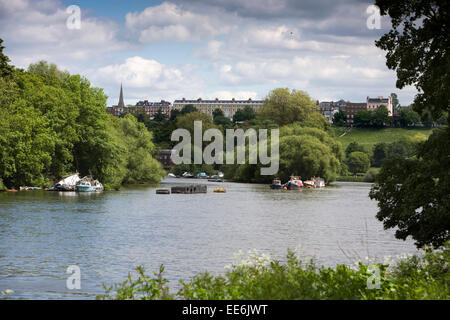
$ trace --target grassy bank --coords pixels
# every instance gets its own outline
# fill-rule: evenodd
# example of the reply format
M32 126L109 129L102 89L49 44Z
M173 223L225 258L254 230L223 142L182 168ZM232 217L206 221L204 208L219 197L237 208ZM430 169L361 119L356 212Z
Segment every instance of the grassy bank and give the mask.
M203 273L186 282L181 281L182 288L177 293L171 293L167 285L169 281L163 277L164 269L161 265L159 272L155 272L153 277L145 274L145 270L141 267L136 268L138 276L134 280L131 274L124 282L105 289L106 293L97 298L102 299L188 299L212 300L233 299L239 300L284 299L350 299L354 300L377 299L450 299L448 264L450 260L450 254L448 245L441 250L425 252L399 261L394 265L382 264L369 265L360 263L353 266L339 265L334 268L317 267L312 261L304 263L292 252L288 252L286 264L273 260L264 255L254 255L240 263L231 265L225 275L214 275L210 273Z
M384 128L380 129L368 128L353 128L347 133L341 137L338 136L343 133L342 127L336 127L332 129L335 131L336 139L337 141L341 142L344 151L351 142L356 142L359 144L364 146L368 150L372 150L373 146L378 143L382 142L389 143L400 140L403 137L411 137L420 134L424 135L428 137L431 133L433 129L425 128Z

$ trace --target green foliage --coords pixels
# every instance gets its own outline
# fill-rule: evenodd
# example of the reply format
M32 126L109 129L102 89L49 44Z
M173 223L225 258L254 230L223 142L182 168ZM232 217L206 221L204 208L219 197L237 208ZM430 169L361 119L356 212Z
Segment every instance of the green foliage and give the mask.
M376 178L378 174L379 170L378 168L370 168L366 173L363 178L363 181L366 182L372 183L376 181Z
M338 112L334 114L333 119L333 124L338 126L342 126L345 125L347 119L347 115L345 111L343 110L339 110Z
M318 108L314 100L312 100L308 94L302 91L293 90L291 91L287 88L279 88L271 91L266 98L262 109L257 116L263 119L267 119L275 122L280 126L303 121L309 120L318 109Z
M256 118L256 114L254 110L249 106L247 106L243 109L238 109L233 116L233 123L239 122L252 120Z
M422 255L416 255L401 261L395 265L381 264L366 265L360 262L355 268L340 264L333 268L319 267L311 260L305 263L298 258L292 251L288 251L285 264L264 255L259 256L253 255L245 260L231 265L225 275L216 275L206 272L196 275L189 281L179 281L182 287L175 293L170 293L166 285L167 281L162 275L163 267L151 278L145 275L142 267L137 267L138 277L135 281L130 274L128 279L120 284L105 288L106 294L98 296L98 299L174 299L197 300L319 300L343 299L347 300L412 299L448 299L450 295L448 286L449 280L448 264L450 259L448 246L437 251L429 251ZM377 267L379 271L379 288L369 288L368 284L373 279L372 272Z
M178 116L176 122L177 128L182 128L188 130L191 134L192 138L194 134L194 122L197 121L201 121L202 123L202 130L204 131L211 128L215 128L216 127L212 121L210 116L206 114L195 111L182 115Z
M28 73L16 68L11 78L0 78L0 176L7 187L32 186L47 186L67 174L77 171L82 175L91 174L104 183L113 185L130 182L158 182L163 175L162 167L152 158L153 146L151 136L142 124L127 116L122 119L114 119L106 113L106 97L101 89L92 87L87 79L58 70L55 65L42 61L29 67Z
M360 127L370 127L372 123L372 112L367 110L359 110L354 116L353 121L354 125Z
M195 107L195 106L191 104L188 104L184 106L183 107L180 112L181 115L183 115L193 112L198 112L198 111Z
M2 180L0 177L0 191L6 191L7 189L5 185L4 185Z
M10 59L5 54L4 56L3 49L6 48L2 45L3 41L0 37L0 78L5 78L3 79L9 78L11 77L14 69L10 64L9 66Z
M358 143L354 141L350 143L345 150L345 155L348 157L350 153L355 152L359 152L368 153L364 146L363 146Z
M292 174L307 178L314 176L319 176L325 179L327 182L335 180L341 170L341 166L343 155L340 143L336 142L328 133L323 130L317 128L304 126L304 123L294 123L280 128L279 151L279 170L276 176L283 180L287 180ZM239 165L228 165L224 166L223 170L227 178L239 181L256 182L270 182L274 177L268 176L261 176L260 171L261 165L252 165L247 163Z
M406 159L398 158L391 160L385 160L378 176L378 182L371 188L370 197L378 201L379 210L376 217L382 221L386 229L396 228L396 238L405 239L410 236L415 240L418 247L429 245L439 246L449 239L450 219L450 173L448 169L450 165L450 132L448 128L436 129L426 142L418 145L418 151L415 157Z
M369 157L366 153L357 151L349 154L346 160L346 163L350 172L354 174L359 173L364 173L369 169L370 165L370 161Z
M432 130L425 128L407 128L409 129L389 127L385 128L357 128L353 127L350 131L345 134L346 135L336 137L336 140L340 142L345 150L350 143L356 141L363 146L368 150L373 150L374 146L378 143L382 143L383 142L388 144L402 139L415 136L419 134L423 137L427 138L432 132Z
M393 28L376 42L376 46L386 51L386 66L397 73L397 88L401 89L409 85L414 85L419 93L415 97L413 109L423 116L429 113L433 119L438 119L443 113L448 111L450 96L450 56L448 40L450 13L448 1L444 0L431 1L425 0L412 1L406 0L395 1L383 0L377 0L376 4L380 9L382 15L389 15Z
M57 77L58 79L62 80L67 77L70 76L68 72L59 70L56 65L56 64L51 63L50 65L47 61L42 60L37 63L34 64L30 64L28 68L28 72L34 73L39 75L44 76L48 75Z
M390 122L389 112L385 105L380 105L376 110L372 111L365 110L361 110L356 113L354 117L354 122L355 126L362 127L379 127L379 128L383 127Z
M382 127L389 123L390 121L389 112L386 106L382 105L381 104L374 112L373 110L372 118L373 124L377 127Z
M401 127L407 127L415 124L416 123L420 122L420 116L419 114L408 107L409 108L401 108L399 122Z
M382 164L384 160L387 156L388 152L388 144L382 142L376 144L373 149L372 162L372 166L377 167L381 167Z

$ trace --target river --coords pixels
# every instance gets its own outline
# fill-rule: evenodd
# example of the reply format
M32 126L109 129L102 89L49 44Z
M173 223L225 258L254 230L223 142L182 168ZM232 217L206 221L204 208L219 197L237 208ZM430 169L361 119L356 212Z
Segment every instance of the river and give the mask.
M288 248L295 249L303 258L313 257L318 264L333 266L339 263L350 264L366 257L382 262L384 257L416 252L412 241L396 240L392 230L383 230L382 223L376 220L377 204L368 197L371 184L337 182L327 188L301 191L288 191L270 190L268 186L225 182L217 183L191 179L168 178L158 187L166 187L187 183L204 183L208 185L208 193L187 195L183 194L157 195L155 186L130 186L122 190L92 194L63 193L40 191L29 191L13 193L0 193L0 292L9 289L15 291L6 298L21 299L92 299L103 292L102 283L109 285L124 280L133 267L143 265L149 274L163 264L172 287L176 288L179 279L187 280L202 271L225 272L224 266L233 262L234 255L241 249L244 253L255 249L276 259L284 259ZM79 266L81 274L81 289L68 290L66 286L67 268L71 265ZM213 193L212 189L217 186L226 188L227 193Z

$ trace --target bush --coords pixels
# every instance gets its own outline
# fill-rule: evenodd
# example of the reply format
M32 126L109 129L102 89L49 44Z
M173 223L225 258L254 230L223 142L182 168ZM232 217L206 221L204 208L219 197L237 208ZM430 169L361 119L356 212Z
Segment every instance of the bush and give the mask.
M282 299L350 299L354 300L379 299L449 299L450 293L448 286L449 275L448 264L450 256L448 243L444 248L434 251L428 251L424 254L416 255L401 261L396 265L381 264L367 265L360 262L356 267L350 267L346 265L338 265L334 268L317 267L312 260L304 264L292 251L288 251L286 263L270 259L267 255L253 255L240 263L231 265L225 274L215 276L207 272L198 275L188 282L180 281L182 288L176 293L170 293L167 285L168 281L162 275L165 267L161 266L158 273L154 272L154 277L145 276L144 267L137 267L138 278L134 280L130 273L124 282L108 287L104 286L106 294L96 297L100 299L181 299L220 300L224 299L249 300ZM370 281L374 278L373 271L377 268L379 272L378 288L369 288Z
M4 185L2 179L0 179L0 191L6 191L7 189Z
M364 173L369 169L370 165L370 161L369 157L366 153L360 152L353 152L349 154L347 158L346 163L350 172L354 174L359 173Z
M375 182L377 174L378 174L379 170L375 169L376 168L372 168L370 169L369 169L363 178L363 181L366 182Z

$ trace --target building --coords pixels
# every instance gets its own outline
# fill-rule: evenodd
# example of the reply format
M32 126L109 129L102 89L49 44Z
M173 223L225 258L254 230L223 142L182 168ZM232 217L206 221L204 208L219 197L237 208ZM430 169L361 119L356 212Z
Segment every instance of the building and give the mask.
M147 100L143 100L145 101L140 101L136 103L135 107L136 111L142 111L146 113L150 118L153 118L156 112L157 113L160 109L163 114L170 116L171 103L162 99L160 102L150 102Z
M348 102L346 107L345 110L345 111L347 115L347 124L353 124L354 120L353 119L355 115L358 111L365 110L367 110L367 104L363 102L357 103Z
M367 97L366 102L356 102L345 101L342 99L336 102L332 101L324 101L319 103L319 113L326 117L331 124L335 113L341 110L345 111L347 115L346 124L352 124L354 120L353 119L357 112L363 110L372 111L376 110L379 106L384 105L386 106L389 112L389 116L393 115L392 99L391 95L384 99L381 95L380 97L374 98Z
M184 98L180 100L175 100L171 109L172 110L181 110L186 105L192 105L200 112L208 114L212 117L212 114L215 109L221 109L226 117L232 118L236 111L240 109L243 109L248 106L252 108L255 112L259 111L262 107L264 102L263 100L252 100L251 98L247 100L236 100L233 98L230 100L220 100L217 98L214 100L203 100L201 97L196 100L187 100Z
M388 98L383 98L383 96L380 96L376 98L370 98L368 95L366 101L367 106L367 110L370 111L376 110L379 106L384 105L386 106L389 112L389 116L393 116L393 112L392 97L390 96L386 97Z
M345 108L347 104L343 99L340 100L336 102L332 101L327 102L327 101L320 102L318 105L319 105L319 113L320 113L331 123L333 122L333 118L335 113L336 113L340 110L345 110Z
M158 159L159 161L162 165L165 170L169 171L174 165L171 158L172 150L170 149L162 149L164 150L160 150L158 154Z
M123 90L122 85L121 83L120 91L120 95L118 105L110 107L107 107L107 113L114 115L115 117L119 117L126 111L124 102L123 97Z

